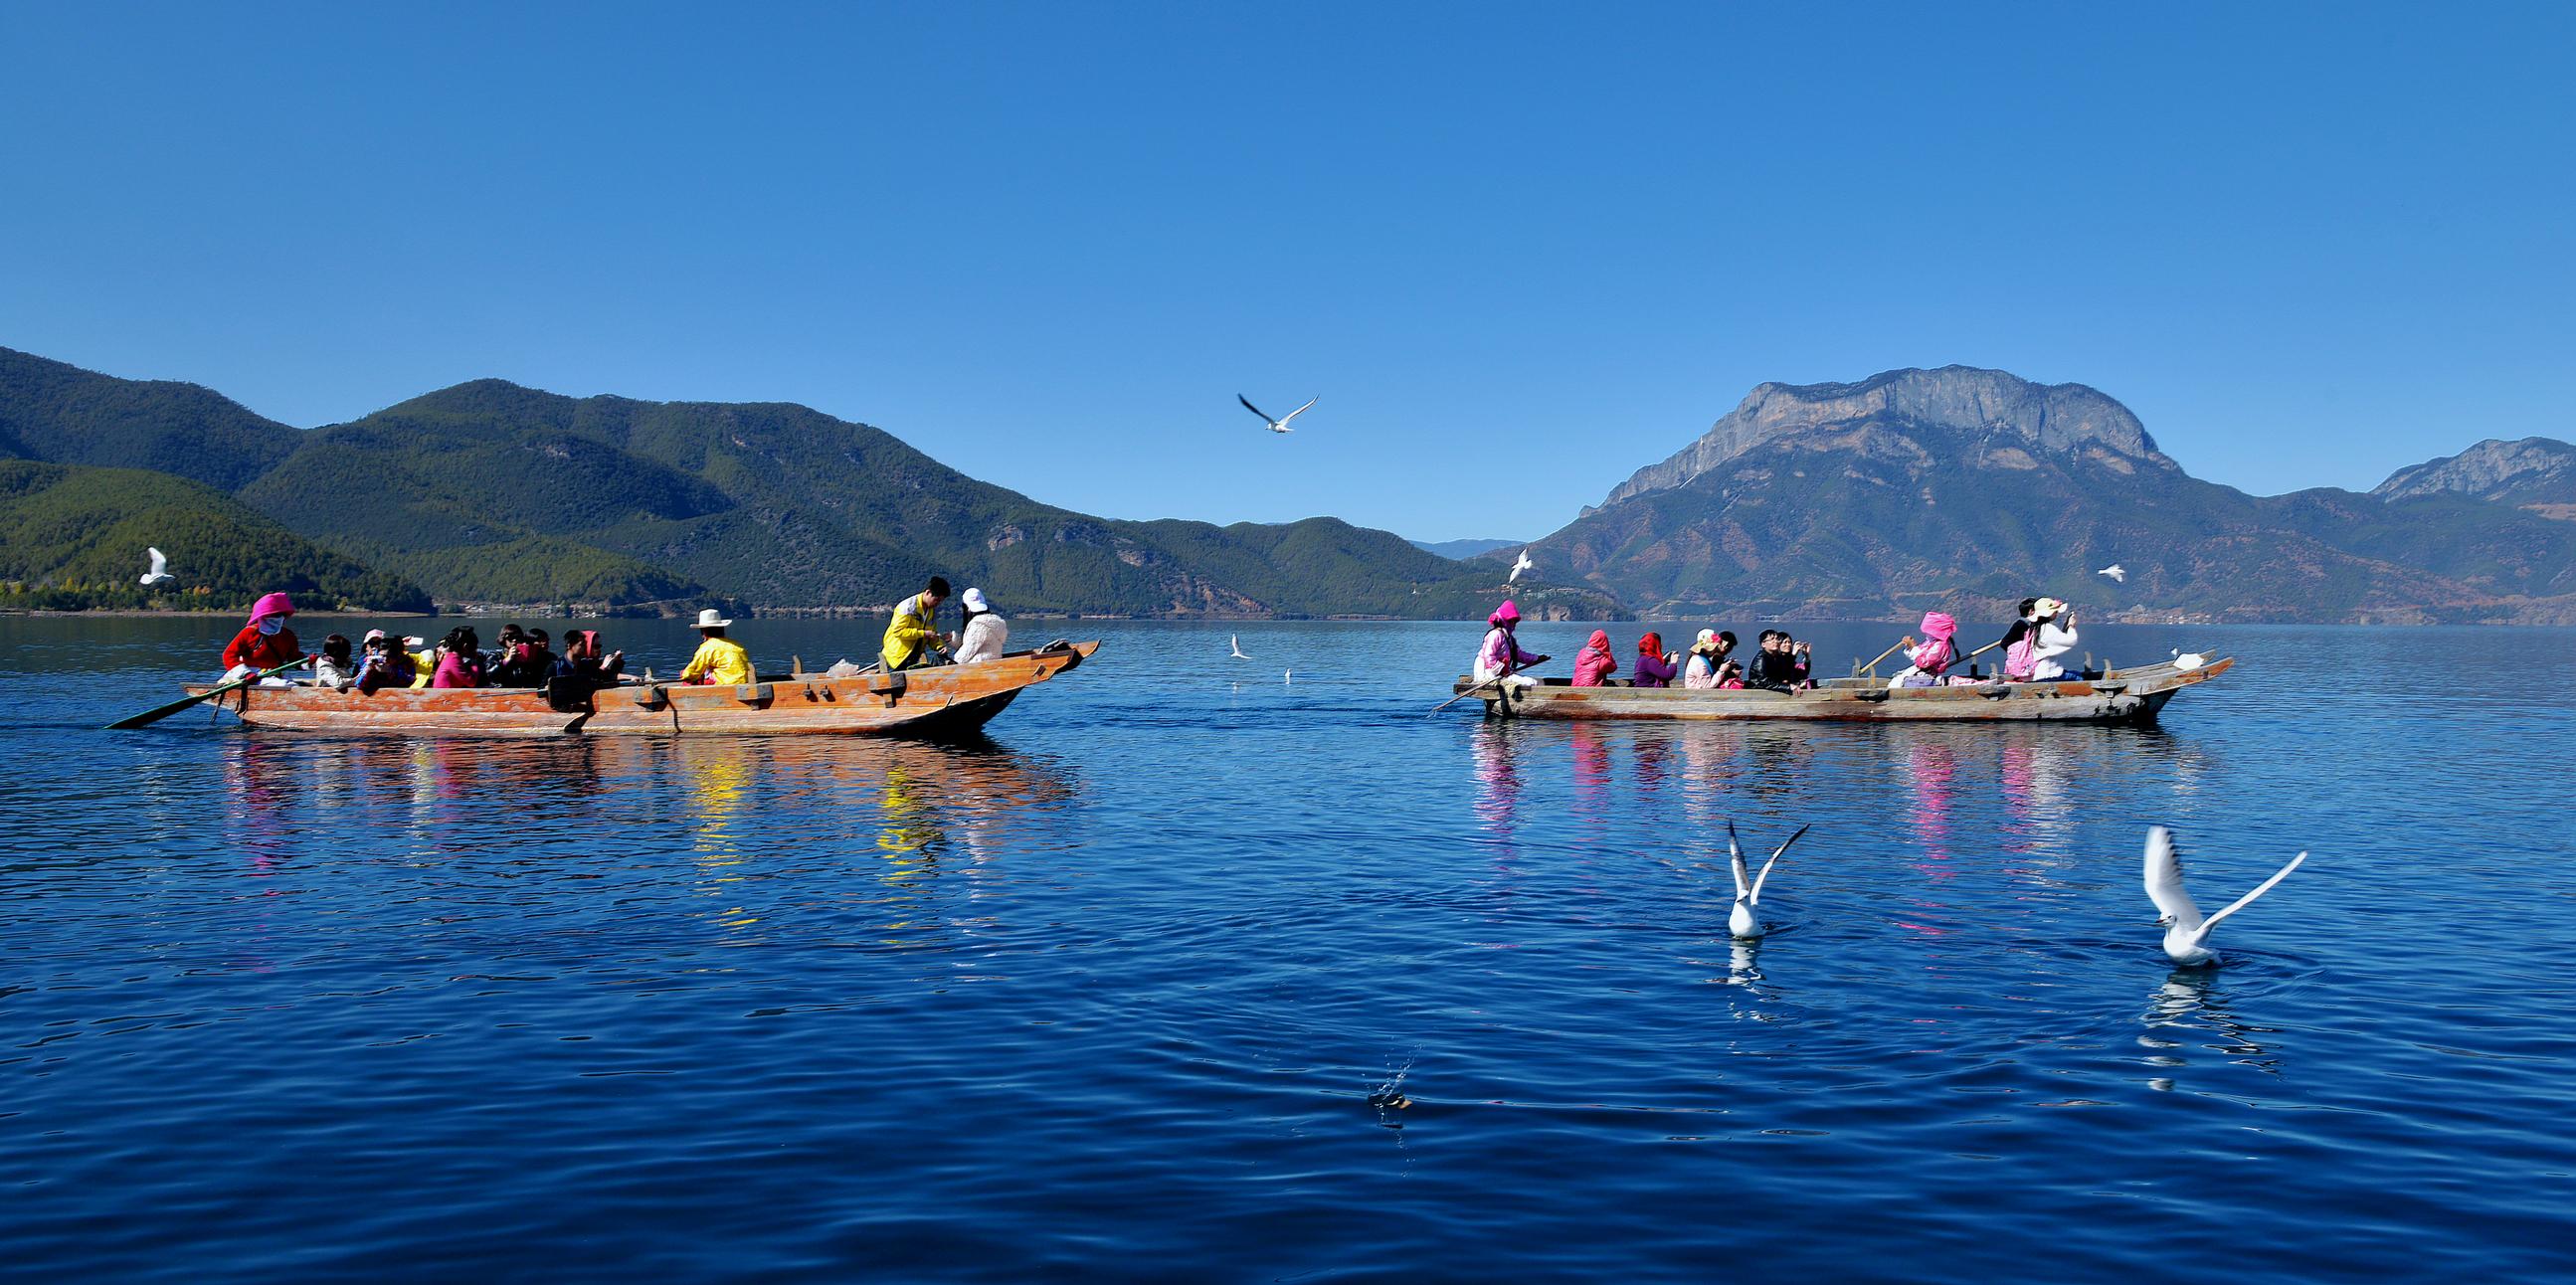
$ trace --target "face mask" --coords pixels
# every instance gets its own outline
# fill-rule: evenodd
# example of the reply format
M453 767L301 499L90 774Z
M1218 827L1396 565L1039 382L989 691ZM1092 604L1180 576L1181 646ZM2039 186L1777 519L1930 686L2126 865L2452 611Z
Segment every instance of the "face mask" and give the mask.
M282 617L268 617L256 622L256 627L261 634L272 636L282 631L284 621Z

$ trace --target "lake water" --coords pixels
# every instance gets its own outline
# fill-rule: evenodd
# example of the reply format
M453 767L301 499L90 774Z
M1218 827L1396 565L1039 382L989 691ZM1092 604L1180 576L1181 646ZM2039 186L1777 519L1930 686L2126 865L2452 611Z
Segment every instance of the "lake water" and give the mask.
M0 619L9 778L0 819L0 1275L29 1279L1586 1279L2529 1279L2576 1274L2576 962L2571 951L2576 631L2087 627L2087 648L2135 664L2178 645L2242 657L2240 670L2174 701L2160 729L1484 724L1470 703L1426 719L1479 637L1476 625L1020 623L1022 646L1056 633L1105 639L1096 661L1025 696L973 747L858 740L439 741L251 734L200 710L137 733L93 730L209 670L227 622ZM2221 905L2305 848L2309 864L2218 931L2219 968L2169 968L2139 879L2144 828L2175 825L2202 904ZM1726 819L1764 850L1807 823L1764 897L1775 932L1755 947L1727 936ZM767 664L869 652L867 624L747 622L735 632ZM671 673L688 649L678 624L607 622L613 639ZM1885 627L1814 626L1830 671L1893 640ZM1530 625L1532 646L1568 658L1588 626Z

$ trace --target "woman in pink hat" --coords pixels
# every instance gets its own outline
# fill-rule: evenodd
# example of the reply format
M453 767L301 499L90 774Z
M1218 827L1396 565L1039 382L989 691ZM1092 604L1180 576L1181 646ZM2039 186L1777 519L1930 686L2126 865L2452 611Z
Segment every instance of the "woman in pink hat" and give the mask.
M251 672L269 670L302 658L299 639L285 624L296 610L286 593L272 592L257 599L250 613L250 621L229 643L223 653L227 681Z
M1515 632L1521 616L1514 602L1507 600L1488 618L1489 630L1480 647L1472 675L1479 684L1515 676L1518 669L1545 663L1550 657L1528 652L1518 645Z
M1958 659L1955 643L1956 621L1950 614L1928 610L1921 619L1920 629L1923 639L1919 644L1914 637L1908 636L1898 645L1906 649L1909 667L1893 676L1888 684L1892 687L1924 687L1940 685L1948 668Z

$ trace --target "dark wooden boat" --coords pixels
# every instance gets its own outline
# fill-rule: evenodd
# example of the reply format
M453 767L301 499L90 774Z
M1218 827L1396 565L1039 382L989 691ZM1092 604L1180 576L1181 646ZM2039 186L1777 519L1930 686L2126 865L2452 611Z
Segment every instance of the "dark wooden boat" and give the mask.
M1499 693L1491 684L1479 690L1488 717L1564 719L1799 720L1862 721L2058 721L2102 724L2153 722L2175 693L2227 673L2235 661L2226 657L2186 670L2169 661L2145 667L2109 670L2098 677L2015 683L1999 681L1968 686L1890 689L1878 679L1835 679L1805 691L1657 689L1623 685L1577 688L1563 678L1543 679ZM1452 687L1462 697L1479 686L1464 675Z
M625 734L674 735L892 734L938 736L974 731L1003 711L1023 690L1077 667L1100 644L1090 640L1007 654L987 661L837 678L810 673L782 675L735 687L636 682L605 689L560 708L543 691L524 689L389 689L372 692L307 685L243 687L216 702L252 727L343 733L373 732L528 736ZM213 684L184 689L199 696Z

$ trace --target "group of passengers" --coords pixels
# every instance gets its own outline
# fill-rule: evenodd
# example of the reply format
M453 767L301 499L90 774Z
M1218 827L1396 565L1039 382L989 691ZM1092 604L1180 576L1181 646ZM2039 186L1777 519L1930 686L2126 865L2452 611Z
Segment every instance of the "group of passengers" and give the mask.
M287 593L269 593L255 601L249 622L224 649L225 680L266 675L311 661L314 685L373 692L388 689L551 688L557 698L577 699L625 680L623 651L606 652L599 630L565 630L560 653L547 630L506 623L487 652L473 626L457 625L433 646L422 638L369 630L357 644L334 632L309 659L287 623L296 611ZM1004 654L1009 630L979 589L968 588L962 597L963 615L958 631L943 633L934 628L938 610L951 594L947 580L933 575L924 591L905 600L885 632L880 659L887 671L990 660ZM702 640L678 680L684 684L741 685L756 681L748 651L727 636L733 623L714 608L701 611L695 626Z
M1787 692L1815 687L1811 645L1780 629L1764 629L1749 660L1736 659L1737 637L1732 631L1701 629L1686 654L1668 653L1660 632L1646 631L1638 641L1633 676L1624 685L1645 688L1681 687L1696 690L1765 690ZM1993 680L1951 676L1953 667L1988 650L2004 650L2003 681L2047 681L2067 673L2055 660L2078 642L2073 614L2064 602L2047 597L2022 600L2016 621L1996 644L1964 657L1956 650L1956 619L1939 611L1926 612L1920 624L1921 640L1909 634L1892 650L1905 649L1908 665L1888 682L1890 687L1922 687ZM1537 681L1520 672L1552 659L1526 650L1517 641L1516 630L1522 619L1516 604L1507 600L1492 614L1472 672L1478 684L1503 680L1525 685ZM1572 687L1616 686L1619 663L1607 630L1594 630L1575 658Z

